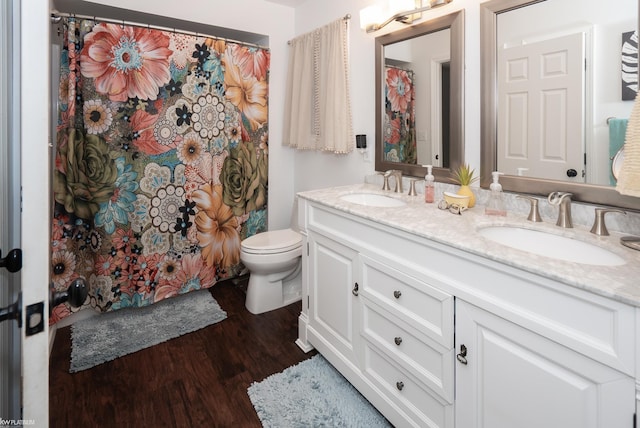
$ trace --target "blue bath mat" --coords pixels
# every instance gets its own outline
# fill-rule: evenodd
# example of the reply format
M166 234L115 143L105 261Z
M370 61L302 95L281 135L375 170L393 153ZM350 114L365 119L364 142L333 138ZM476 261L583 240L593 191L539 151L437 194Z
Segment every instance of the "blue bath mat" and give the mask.
M141 308L129 308L98 315L72 324L71 329L72 344L70 370L71 373L85 370L98 365L200 329L223 320L228 316L208 290L198 290Z
M248 389L248 393L260 420L265 428L348 427L392 427L390 423L326 360L319 354L309 359L258 382L254 382Z

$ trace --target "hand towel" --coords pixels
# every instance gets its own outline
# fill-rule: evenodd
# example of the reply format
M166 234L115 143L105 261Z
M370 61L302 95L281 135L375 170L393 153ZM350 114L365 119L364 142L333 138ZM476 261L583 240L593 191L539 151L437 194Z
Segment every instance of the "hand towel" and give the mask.
M620 194L629 196L640 197L640 101L640 97L636 95L636 98L627 127L624 149L624 157L616 188Z
M611 172L613 159L625 142L626 131L627 129L628 119L621 119L611 118L607 120L609 128L609 160L610 166L609 170L610 182L611 185L616 185L616 179Z

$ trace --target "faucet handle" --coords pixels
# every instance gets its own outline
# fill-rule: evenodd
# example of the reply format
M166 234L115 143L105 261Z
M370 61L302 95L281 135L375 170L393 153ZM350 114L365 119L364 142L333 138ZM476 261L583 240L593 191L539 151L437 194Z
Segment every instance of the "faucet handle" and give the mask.
M410 182L410 188L408 194L408 196L417 196L418 194L415 187L416 182L419 182L424 180L422 179L411 179Z
M530 201L530 211L527 219L528 221L537 222L541 222L543 221L539 212L538 206L538 202L539 202L537 198L526 196L517 196L517 198L521 199L525 199Z
M605 214L609 212L616 212L621 213L626 215L626 211L618 209L614 209L596 208L595 211L595 216L594 223L591 229L591 233L601 236L608 236L609 233L606 227L605 220Z
M385 177L392 176L395 178L395 192L399 193L403 193L402 178L402 171L393 169L385 172ZM385 190L391 190L389 189L382 189Z
M389 182L389 178L391 171L388 171L384 172L377 172L375 173L383 176L383 185L382 190L386 191L390 190Z
M403 193L403 183L402 172L397 170L394 174L396 180L395 187L395 192L399 193Z

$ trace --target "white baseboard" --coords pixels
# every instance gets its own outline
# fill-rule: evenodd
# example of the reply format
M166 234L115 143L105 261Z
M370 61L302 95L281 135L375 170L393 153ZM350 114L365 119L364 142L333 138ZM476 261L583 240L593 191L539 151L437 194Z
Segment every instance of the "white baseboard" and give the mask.
M64 318L55 324L58 328L61 328L69 326L76 322L96 316L101 314L92 308L88 308L74 313L69 316Z
M49 326L49 356L51 355L53 346L55 340L55 336L57 331L57 327L54 323L54 325Z
M73 313L69 316L64 318L55 324L49 327L49 354L51 354L53 346L55 340L55 336L58 328L63 328L72 325L73 323L99 315L100 314L96 311L90 308Z

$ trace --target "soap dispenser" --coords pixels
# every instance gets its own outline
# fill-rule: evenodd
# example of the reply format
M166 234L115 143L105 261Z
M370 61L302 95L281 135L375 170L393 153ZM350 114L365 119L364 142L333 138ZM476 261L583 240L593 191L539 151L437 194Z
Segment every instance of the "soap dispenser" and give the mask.
M435 178L432 173L432 165L422 165L427 168L427 173L425 176L425 203L433 203L435 199L435 191L434 184Z
M500 216L506 216L506 212L501 184L499 182L499 176L504 174L497 171L492 172L492 177L493 181L490 185L490 194L489 199L485 208L485 214L489 215Z

